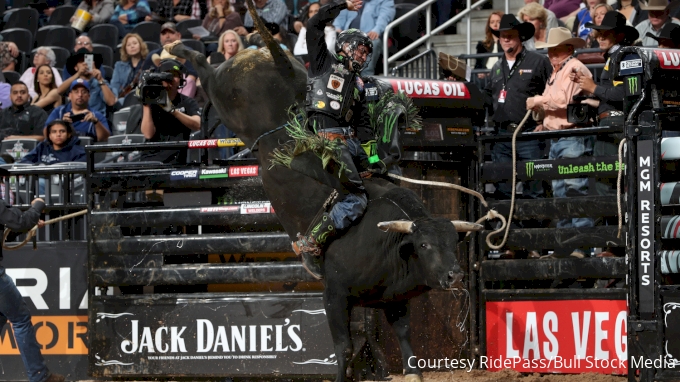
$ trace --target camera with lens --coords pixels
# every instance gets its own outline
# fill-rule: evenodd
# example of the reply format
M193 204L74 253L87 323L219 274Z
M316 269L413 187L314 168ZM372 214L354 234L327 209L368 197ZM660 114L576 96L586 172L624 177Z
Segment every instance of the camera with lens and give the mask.
M580 102L590 97L587 97L578 95L573 97L573 100L577 103L572 103L567 105L567 122L582 126L588 126L592 124L596 120L597 116L597 108L585 103Z
M167 92L162 82L173 82L173 74L168 72L163 72L159 73L155 72L144 72L142 75L138 86L135 90L135 96L145 105L150 105L154 104L162 106L165 106L167 102Z

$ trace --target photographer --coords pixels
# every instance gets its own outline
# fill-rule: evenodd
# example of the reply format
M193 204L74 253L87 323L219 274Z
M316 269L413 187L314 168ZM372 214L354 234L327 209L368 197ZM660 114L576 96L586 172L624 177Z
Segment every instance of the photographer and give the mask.
M143 76L138 92L143 104L143 114L141 124L141 130L148 142L160 142L189 140L191 132L200 130L200 124L199 107L195 100L177 92L183 84L183 76L186 72L185 67L175 59L164 59L159 66L159 73L149 73ZM186 149L181 150L158 150L145 152L142 156L142 160L151 161L160 161L164 163L186 163ZM145 87L161 85L165 90L158 99L150 99L146 97ZM163 78L165 73L171 74L172 78Z
M88 82L88 91L89 109L105 115L107 106L112 106L116 103L117 99L110 87L108 81L104 79L100 69L103 61L101 55L92 53L86 48L81 48L67 60L66 67L66 71L69 77L63 77L63 82L58 88L58 93L63 95L67 90L72 88L72 84L79 79ZM93 61L91 71L86 62L86 56L92 55Z
M80 78L73 81L70 86L70 91L67 98L71 101L67 105L58 107L51 113L47 119L46 124L48 125L55 120L63 120L72 124L74 129L78 135L90 136L95 140L99 142L106 141L110 135L108 123L104 115L99 112L89 108L90 98L90 81Z

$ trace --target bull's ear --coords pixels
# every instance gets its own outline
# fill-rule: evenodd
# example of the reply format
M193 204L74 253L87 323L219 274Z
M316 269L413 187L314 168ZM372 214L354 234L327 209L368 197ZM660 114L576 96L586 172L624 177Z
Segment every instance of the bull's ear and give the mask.
M409 234L413 233L413 221L386 221L378 223L377 227L385 232L397 232L402 233Z
M457 220L453 220L451 221L457 231L460 232L479 231L483 229L483 226L479 224L463 221Z

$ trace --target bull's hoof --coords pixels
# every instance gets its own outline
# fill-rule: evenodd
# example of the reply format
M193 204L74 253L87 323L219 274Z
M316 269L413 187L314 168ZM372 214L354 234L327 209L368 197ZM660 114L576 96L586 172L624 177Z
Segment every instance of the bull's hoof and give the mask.
M406 375L405 376L405 382L423 382L422 378L420 375L416 374L408 374Z
M169 44L164 45L163 49L167 51L167 52L177 56L179 56L177 53L179 52L173 52L173 48L183 44L181 40L178 40Z
M301 255L302 260L302 264L306 271L311 275L317 280L323 280L323 269L322 271L323 264L323 260L321 256L315 256L306 252L302 252Z

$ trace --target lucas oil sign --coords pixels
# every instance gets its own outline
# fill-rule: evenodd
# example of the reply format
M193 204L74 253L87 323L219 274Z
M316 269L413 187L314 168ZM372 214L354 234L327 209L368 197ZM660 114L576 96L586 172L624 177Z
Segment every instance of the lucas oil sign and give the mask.
M442 98L465 99L470 99L470 94L465 83L448 81L420 80L390 79L389 80L394 92L403 92L411 98Z
M561 301L534 301L488 302L486 306L487 326L487 355L484 360L488 369L494 371L509 368L521 372L558 373L576 373L593 372L609 374L625 374L627 370L627 309L625 300L563 300Z

